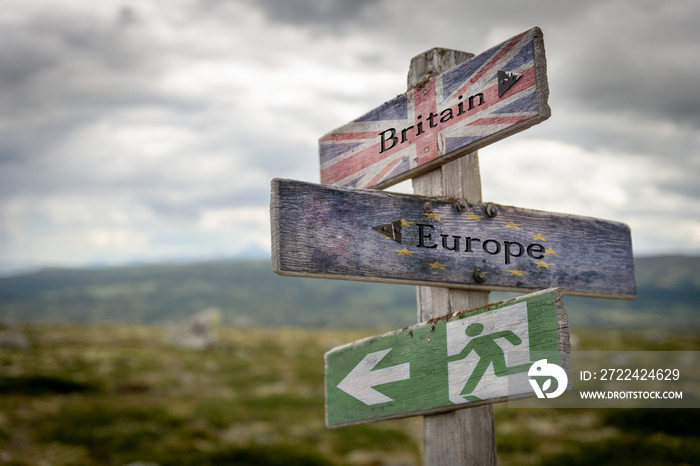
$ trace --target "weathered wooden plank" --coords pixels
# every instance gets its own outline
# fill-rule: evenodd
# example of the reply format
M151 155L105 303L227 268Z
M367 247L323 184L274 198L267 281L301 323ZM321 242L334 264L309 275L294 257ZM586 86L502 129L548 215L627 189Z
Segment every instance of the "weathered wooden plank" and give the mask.
M493 406L489 404L465 410L460 410L424 416L423 423L424 438L423 449L423 463L427 465L444 466L459 464L470 465L497 465L497 452ZM448 163L435 170L412 180L414 194L447 196L466 199L469 203L478 203L482 201L480 174L477 152L473 152ZM417 286L418 323L450 314L459 309L476 309L489 304L489 292L446 288Z
M383 188L434 169L442 164L523 130L550 117L546 63L542 33L539 28L532 28L436 76L422 81L415 88L320 138L321 183L363 188Z
M514 399L536 396L535 387L531 384L533 364L542 361L560 366L568 376L561 384L537 385L555 395L571 385L569 327L561 289L550 289L477 309L455 313L410 327L336 348L326 353L326 422L330 428L386 419L450 411Z
M495 466L497 462L497 452L493 406L489 404L466 409L423 416L423 464L432 466L469 465ZM480 174L477 151L446 163L436 169L412 179L414 194L447 196L461 198L472 203L482 202ZM416 286L418 319L419 323L464 309L475 309L489 304L489 292L433 287ZM407 79L409 90L428 78L441 73L473 57L470 53L447 49L434 49L414 57L411 62Z
M626 225L618 222L483 203L469 205L457 199L438 198L326 186L290 180L275 179L272 183L271 206L273 271L281 275L300 276L476 289L526 292L552 287L563 287L568 294L593 297L633 299L636 293L630 231ZM391 239L397 229L401 239Z

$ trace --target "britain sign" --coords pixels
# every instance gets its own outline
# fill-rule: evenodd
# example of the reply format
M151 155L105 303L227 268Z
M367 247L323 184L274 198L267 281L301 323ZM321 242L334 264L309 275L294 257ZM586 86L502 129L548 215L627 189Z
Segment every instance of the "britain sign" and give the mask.
M424 82L357 119L320 138L321 183L326 184L363 188L384 188L433 169L440 165L539 123L550 116L545 54L541 31L537 27L516 36L445 72Z

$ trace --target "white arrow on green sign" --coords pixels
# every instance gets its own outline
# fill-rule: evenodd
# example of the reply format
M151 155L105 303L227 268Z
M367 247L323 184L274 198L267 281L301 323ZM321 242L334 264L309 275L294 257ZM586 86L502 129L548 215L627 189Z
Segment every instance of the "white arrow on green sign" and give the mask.
M392 348L367 354L360 362L337 386L341 390L368 405L372 405L389 401L393 401L390 398L373 389L372 386L398 381L410 379L410 364L406 363L372 371L375 367Z
M520 398L533 397L544 392L550 397L571 386L569 329L562 289L549 289L474 310L459 312L403 329L336 348L326 353L326 422L329 427L339 427L387 419L443 412ZM562 368L567 380L555 377L563 372L556 367ZM549 377L541 370L551 368L558 370L548 372Z

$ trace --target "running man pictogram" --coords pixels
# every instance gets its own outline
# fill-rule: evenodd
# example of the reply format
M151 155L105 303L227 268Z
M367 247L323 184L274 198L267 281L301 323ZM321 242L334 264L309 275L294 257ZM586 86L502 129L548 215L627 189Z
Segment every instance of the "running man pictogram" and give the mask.
M503 337L511 344L516 346L522 344L522 339L510 330L505 330L479 336L484 331L484 325L480 323L472 323L465 330L465 335L472 338L455 359L466 359L473 350L479 358L479 360L461 391L461 396L470 401L477 401L481 399L470 394L475 390L489 366L493 363L493 371L496 376L501 377L527 371L531 364L524 364L507 367L504 351L496 340Z

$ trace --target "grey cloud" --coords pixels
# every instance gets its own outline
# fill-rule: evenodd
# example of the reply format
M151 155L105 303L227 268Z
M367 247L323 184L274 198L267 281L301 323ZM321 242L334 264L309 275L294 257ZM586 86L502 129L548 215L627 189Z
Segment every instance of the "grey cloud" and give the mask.
M253 97L245 101L249 108L241 108L234 95L247 90L225 86L226 99L205 88L182 92L161 86L170 71L188 71L188 65L214 64L211 72L238 72L237 64L250 64L262 73L284 73L289 63L315 61L321 71L330 57L337 69L386 75L406 71L411 57L436 45L480 52L509 36L536 25L543 27L550 69L552 118L517 137L562 141L587 149L631 153L671 168L653 187L665 195L697 203L698 141L700 94L694 91L699 50L694 21L700 14L697 2L640 2L601 0L593 2L543 1L496 3L469 1L370 0L356 1L274 0L225 2L205 0L165 17L134 4L130 8L117 5L107 19L85 11L58 12L47 10L27 17L24 24L4 26L0 52L0 207L10 199L86 200L84 209L113 205L116 209L145 211L146 220L130 220L130 227L158 235L176 225L191 225L205 209L267 205L270 177L286 177L316 181L318 176L318 147L308 134L290 134L292 128L319 136L347 121L329 122L357 103L391 99L370 82L308 90L309 103L281 97L277 108L256 107ZM182 144L154 158L117 131L158 127L185 133ZM60 230L39 207L28 206L20 218L36 232ZM264 22L243 42L234 32L253 9ZM151 26L156 22L178 38L182 28L200 34L201 40L162 39ZM274 36L282 25L296 46L309 49L293 50ZM251 93L268 92L249 75ZM6 248L10 237L0 227L0 248ZM111 126L104 134L93 130L97 121ZM122 155L124 162L113 170L109 162ZM206 243L203 237L189 239L184 236L177 241ZM197 170L209 156L212 169ZM396 82L395 90L402 93L403 79ZM645 213L635 205L629 212Z
M360 18L362 10L378 2L378 0L346 0L342 1L326 0L244 0L250 5L261 9L267 18L274 22L289 24L299 26L316 26L329 31L335 30L336 27L346 25Z
M67 192L104 192L128 184L138 185L139 172L131 174L129 180L100 177L89 171L101 153L110 148L97 139L90 153L75 155L84 159L83 170L77 170L75 165L66 167L66 162L55 153L70 137L80 137L89 125L125 110L133 111L140 108L159 109L162 121L181 121L186 123L208 108L208 102L163 91L158 82L163 66L157 45L143 37L139 31L127 30L140 22L130 9L115 10L113 21L100 21L87 14L44 13L27 19L24 24L4 27L4 39L0 44L0 122L0 192L4 195L27 193L43 194Z
M186 219L194 222L204 210L209 209L242 207L247 206L259 207L269 205L269 185L261 184L253 189L239 190L219 186L206 195L197 198L189 197L177 200L169 198L158 192L140 196L139 202L159 217L166 219Z
M651 59L645 64L639 64L622 53L596 62L598 73L582 64L592 62L581 59L581 64L570 68L571 74L576 76L573 83L566 86L570 89L569 98L575 99L579 108L594 112L614 112L623 115L627 113L631 117L642 120L658 120L669 119L678 125L696 129L700 127L700 95L697 91L697 73L684 70L680 63L663 64ZM700 62L700 55L694 62Z
M123 98L126 93L147 93L154 89L154 79L162 70L158 52L151 40L144 43L138 30L120 26L117 12L113 22L105 23L86 15L67 15L48 13L30 18L23 24L4 26L3 33L4 39L0 45L0 91L3 101L2 114L15 118L30 113L44 113L48 110L70 106L72 111L80 104L94 105L94 101Z
M580 39L583 46L574 48L565 54L560 50L563 64L559 83L563 92L581 108L589 111L600 112L632 113L639 119L668 119L679 125L695 129L700 128L700 94L697 90L697 65L700 61L700 49L697 45L697 19L700 15L700 5L696 2L644 2L644 14L628 7L629 18L611 18L608 27L593 29ZM613 13L603 8L602 13Z
M661 192L677 194L686 199L687 201L697 203L697 199L700 199L700 185L696 176L698 172L696 169L688 172L680 171L674 179L659 182L658 187Z
M57 58L39 42L15 32L14 37L12 31L5 31L4 36L10 41L4 41L0 46L0 86L7 91L12 89L32 79L43 71L55 65Z
M40 131L42 138L36 138L34 144L25 144L21 138L10 145L6 142L0 145L0 154L6 155L0 163L0 197L27 196L34 197L74 195L108 199L115 197L131 199L134 204L141 204L159 216L170 218L195 218L202 209L248 205L261 206L269 202L269 179L275 176L292 177L317 163L316 147L274 139L264 140L259 132L249 133L233 130L225 124L225 115L220 115L218 119L224 121L214 128L200 129L189 128L199 136L193 143L169 155L160 165L146 158L141 163L138 146L125 155L102 145L99 140L87 139L94 144L94 150L77 155L68 161L52 152L52 145L64 138L66 132L81 134L81 121L71 122L68 127L62 126ZM198 165L204 162L198 157L212 153L220 159L231 158L230 168L213 173L197 174ZM128 171L113 172L108 169L114 157L122 157L134 166ZM186 121L179 120L180 126L186 126ZM210 115L209 119L216 119L216 115Z

